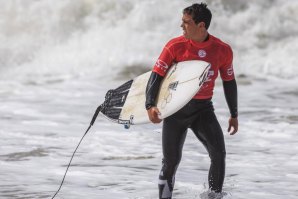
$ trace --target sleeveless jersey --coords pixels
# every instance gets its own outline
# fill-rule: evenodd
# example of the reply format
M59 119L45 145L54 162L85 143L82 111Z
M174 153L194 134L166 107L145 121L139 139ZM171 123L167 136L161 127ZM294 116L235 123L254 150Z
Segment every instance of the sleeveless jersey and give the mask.
M209 34L209 38L207 41L199 43L192 40L187 39L183 36L178 37L171 40L166 44L163 50L155 64L153 68L153 72L155 72L164 77L169 68L175 63L190 60L202 60L207 62L211 64L207 79L198 92L194 97L194 99L208 99L212 98L216 79L219 73L223 81L229 81L235 79L234 74L232 60L233 62L233 53L231 47L217 38Z

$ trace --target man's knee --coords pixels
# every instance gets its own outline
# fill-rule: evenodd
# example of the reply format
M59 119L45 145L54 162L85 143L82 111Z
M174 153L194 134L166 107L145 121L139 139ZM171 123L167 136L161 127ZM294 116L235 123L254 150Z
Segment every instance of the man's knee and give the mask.
M224 150L220 150L222 151L218 150L214 151L216 150L212 151L209 153L209 156L212 162L224 162L226 157L226 151Z

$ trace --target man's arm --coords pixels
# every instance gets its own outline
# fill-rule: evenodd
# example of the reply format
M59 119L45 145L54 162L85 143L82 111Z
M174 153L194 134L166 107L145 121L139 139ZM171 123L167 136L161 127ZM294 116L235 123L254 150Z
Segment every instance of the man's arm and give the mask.
M225 97L230 111L231 116L229 120L229 124L228 131L231 135L235 134L238 130L238 118L237 120L238 115L238 111L237 94L237 84L235 79L228 81L223 81L223 85Z
M162 120L157 116L160 114L158 109L156 106L156 100L160 87L163 77L160 75L154 72L152 72L147 84L146 91L146 99L145 106L148 113L148 116L151 122L152 121L154 123L160 123Z

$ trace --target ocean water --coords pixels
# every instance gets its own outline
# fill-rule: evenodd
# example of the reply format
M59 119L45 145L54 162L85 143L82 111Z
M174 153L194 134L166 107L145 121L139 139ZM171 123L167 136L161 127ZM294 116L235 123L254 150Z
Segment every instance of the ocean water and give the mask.
M51 198L57 190L59 186L72 153L88 126L96 107L102 102L106 91L140 74L151 69L165 43L171 38L180 35L181 10L195 1L145 0L63 0L54 2L49 0L0 0L0 156L0 199ZM298 0L266 0L262 1L228 0L208 0L208 4L213 13L213 19L209 32L227 42L232 46L234 53L234 66L237 77L239 97L239 132L231 137L226 131L229 114L223 93L221 82L217 82L213 100L217 115L225 134L227 154L224 190L226 199L293 199L298 198L298 104L298 60L296 54L298 50ZM56 198L64 198L153 199L158 198L157 187L158 176L161 165L161 125L150 124L133 126L127 131L123 126L112 123L100 116L83 141L74 159L62 188ZM177 172L174 197L178 199L206 198L208 189L207 176L209 165L209 157L201 144L189 130L184 148L182 161Z

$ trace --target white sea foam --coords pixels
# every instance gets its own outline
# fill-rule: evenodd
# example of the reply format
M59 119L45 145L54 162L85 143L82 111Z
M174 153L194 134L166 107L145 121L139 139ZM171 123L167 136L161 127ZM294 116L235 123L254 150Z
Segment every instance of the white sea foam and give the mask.
M128 0L103 0L99 1L91 0L66 0L57 2L29 0L25 3L20 0L2 1L0 11L1 22L0 27L0 40L2 44L0 51L0 67L3 75L8 70L12 70L11 75L22 76L30 74L53 75L88 75L96 73L100 76L108 75L113 77L126 67L134 65L141 66L149 70L166 42L171 38L181 34L180 22L182 8L190 3L182 1L164 1L148 0L144 1ZM213 12L213 20L209 32L228 42L233 48L235 56L234 62L235 68L238 73L266 76L270 75L285 78L298 76L296 52L298 48L298 29L297 25L298 13L298 2L291 0L275 0L257 1L231 0L225 1L218 0L208 2Z

